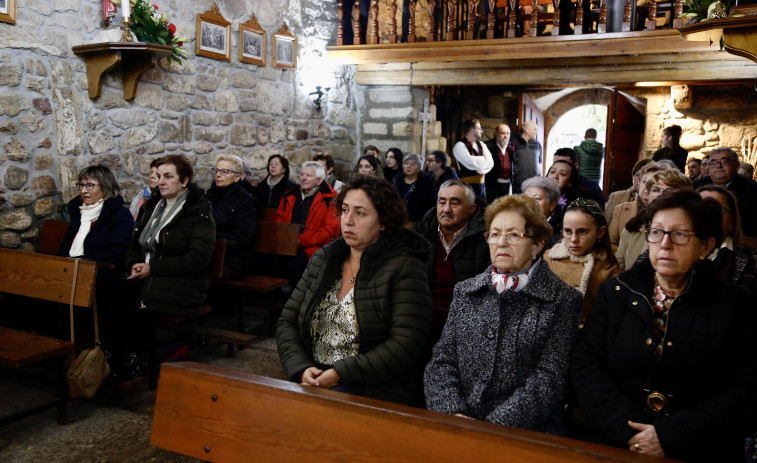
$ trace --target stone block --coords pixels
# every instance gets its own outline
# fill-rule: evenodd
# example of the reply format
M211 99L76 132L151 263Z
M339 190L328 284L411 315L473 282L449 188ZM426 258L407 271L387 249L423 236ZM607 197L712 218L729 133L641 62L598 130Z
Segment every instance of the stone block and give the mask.
M254 88L256 84L255 76L254 72L243 70L240 71L236 71L229 74L229 85L234 88L240 88L247 89Z
M703 125L704 130L708 132L715 131L719 128L719 124L717 120L710 119L708 118L704 123L704 127Z
M328 114L325 121L334 126L340 126L348 128L356 127L357 116L356 112L347 106L339 105L331 105L328 109Z
M103 90L100 97L93 101L95 107L99 109L106 110L110 110L120 108L129 108L130 104L125 100L122 92L120 93L111 91L107 91Z
M679 110L684 109L688 109L692 107L693 103L693 89L686 85L672 85L671 88L671 96L674 108Z
M257 132L255 128L247 125L242 125L236 124L231 126L230 137L230 142L232 145L247 146L254 146L257 142Z
M92 157L89 161L89 165L101 164L107 166L117 176L122 167L121 158L118 154L106 154Z
M239 99L240 111L243 112L255 111L257 107L257 103L255 101L255 96L253 92L240 90L238 93Z
M22 72L22 68L20 66L8 65L0 65L0 86L14 87L20 85Z
M50 153L45 152L39 153L35 155L34 160L34 170L45 170L50 168L54 165L55 161L54 157Z
M259 80L253 92L254 95L252 99L253 108L261 113L273 115L288 115L292 110L294 98L294 88L292 84L277 82L271 82L264 80Z
M304 163L308 161L312 160L312 152L311 148L306 146L290 150L286 150L287 154L287 159L289 159L291 167L299 167Z
M18 115L23 110L30 109L30 102L24 97L14 94L0 94L0 115L4 114L12 117Z
M690 151L698 149L706 145L705 139L703 135L687 134L682 134L680 141L680 145L687 150Z
M19 123L30 132L34 133L47 127L47 123L46 119L41 116L31 113L27 113L20 118Z
M143 183L137 181L131 180L127 180L121 183L121 194L124 198L127 204L139 193L143 190Z
M292 126L286 126L286 140L289 141L294 141L296 138L296 128Z
M219 85L219 81L218 77L209 75L198 75L196 78L196 82L197 88L203 91L209 92L213 92L217 90Z
M87 130L91 131L96 130L103 128L106 124L106 120L104 112L100 112L86 117L86 122Z
M194 79L191 77L184 77L171 74L167 74L164 76L163 89L170 93L175 93L194 94Z
M79 192L76 186L78 179L78 170L75 158L61 158L59 161L59 172L58 172L60 184L62 189L63 202L69 201L74 197L78 196Z
M55 107L55 126L57 137L57 141L56 146L59 154L77 154L81 153L83 140L82 115L82 104L80 94L69 88L55 88L53 91L53 100Z
M138 87L136 96L134 100L135 105L159 110L163 108L163 93L158 85L151 85L143 83Z
M22 210L18 210L2 216L0 218L0 229L7 229L19 231L26 230L32 224L32 217Z
M91 154L96 155L109 151L115 147L115 142L112 135L108 129L89 133L87 137L87 141Z
M50 16L52 12L52 9L49 1L37 0L27 0L26 4L28 8L32 10L45 16Z
M200 125L205 126L215 125L219 123L219 118L218 114L213 113L209 112L192 112L192 123L196 125Z
M18 133L18 131L17 127L12 121L8 120L2 120L4 121L0 121L0 134L5 134L14 135Z
M32 203L35 199L33 195L19 194L15 194L11 197L10 204L15 207L23 207L28 205Z
M4 232L0 234L0 247L13 249L17 248L22 244L21 239L18 234L11 232Z
M229 125L234 121L234 117L233 114L227 113L225 114L221 114L220 119L220 124L225 126Z
M269 129L268 129L264 127L258 127L257 130L257 140L260 145L264 145L268 142L269 136Z
M719 131L720 142L721 146L737 148L740 148L742 140L746 138L753 140L757 137L757 127L753 126L746 127L742 126L733 126L721 125Z
M39 148L49 148L53 145L52 144L50 140L49 137L46 137L40 141L37 146Z
M146 144L147 143L154 139L157 133L157 129L153 127L153 128L148 127L146 128L135 128L125 131L123 148L127 149Z
M3 146L3 150L9 160L24 163L28 162L32 156L26 148L26 143L17 139L13 139L10 143L8 143Z
M56 11L66 11L68 10L79 11L79 0L53 0L53 9Z
M363 124L363 133L367 135L388 135L388 127L386 123L367 122Z
M407 118L412 117L413 113L413 107L393 107L391 108L373 108L368 111L369 115L371 119L380 119L384 118L393 119L403 119Z
M324 151L329 153L337 160L348 162L352 162L356 160L358 156L354 145L346 143L333 143L324 145Z
M17 190L23 187L26 183L28 179L28 170L15 166L10 166L6 171L4 178L5 187L10 190Z
M207 141L213 143L217 143L221 141L225 138L226 132L225 130L216 128L199 128L194 130L194 138L197 140Z
M38 197L48 196L53 195L57 193L57 188L54 179L49 175L42 175L34 178L31 183L31 188L33 192L35 192ZM77 174L74 178L75 180L78 176L78 171Z
M189 106L193 109L196 109L212 111L213 107L211 100L207 96L203 95L196 95L191 102Z
M505 99L503 95L499 94L489 95L487 101L487 115L492 118L504 118L505 114Z
M193 145L193 149L195 153L200 154L205 154L210 153L214 149L213 145L207 142L198 142Z
M20 235L22 239L30 240L34 241L38 239L39 235L39 230L35 228L30 229L24 232Z
M284 123L283 121L276 121L272 123L270 131L270 135L269 139L271 143L277 143L286 140L286 133Z
M34 212L35 216L40 217L44 217L52 213L54 209L54 203L52 199L48 198L44 198L37 201L34 205Z
M162 142L179 142L179 127L171 122L165 121L158 121L158 127L157 131L158 135L158 140Z
M189 100L187 96L181 95L169 94L166 98L165 105L167 110L179 112L185 112L189 106Z
M308 124L308 134L310 138L331 138L331 131L328 125L321 121L310 121ZM375 127L376 130L380 130L380 127ZM365 125L364 128L365 131Z
M148 145L146 153L149 154L157 154L165 152L165 145L161 143L157 142L152 142Z
M236 96L232 91L228 90L224 90L215 93L215 107L216 111L223 112L239 112L239 103Z
M392 87L388 86L384 87L371 88L368 92L368 99L374 103L389 103L393 104L402 103L407 103L408 101L412 101L412 95L410 91L407 87Z
M145 176L149 175L150 169L149 164L155 159L153 158L143 157L141 156L137 158L138 162L138 165L139 173Z

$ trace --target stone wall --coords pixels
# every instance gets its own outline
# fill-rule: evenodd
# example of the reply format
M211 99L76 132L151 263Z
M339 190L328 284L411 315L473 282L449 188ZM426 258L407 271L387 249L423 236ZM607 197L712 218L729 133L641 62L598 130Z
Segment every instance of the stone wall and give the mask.
M117 173L127 202L144 184L151 160L164 154L185 153L195 165L197 182L205 188L210 185L215 156L226 152L247 158L258 177L262 177L268 156L282 153L296 166L320 152L329 152L339 161L342 172L354 164L360 143L357 133L360 114L355 107L365 90L354 87L354 70L349 67L331 68L324 59L326 46L336 34L336 0L285 0L281 2L253 2L249 0L218 0L220 11L232 25L230 62L195 56L193 42L184 45L190 55L185 63L168 65L164 60L142 76L135 100L124 101L120 64L106 75L100 98L88 98L85 62L72 53L71 46L92 42L103 27L100 0L31 0L18 2L17 25L0 23L0 233L0 246L32 250L41 220L56 216L56 206L79 194L75 186L77 172L87 164L106 163ZM267 64L264 68L237 61L238 24L247 21L253 12L268 34ZM179 35L194 38L195 14L208 11L213 1L155 0L159 7L177 27ZM298 70L284 70L272 68L271 38L285 20L298 40ZM310 94L317 85L331 86L323 111L316 111Z

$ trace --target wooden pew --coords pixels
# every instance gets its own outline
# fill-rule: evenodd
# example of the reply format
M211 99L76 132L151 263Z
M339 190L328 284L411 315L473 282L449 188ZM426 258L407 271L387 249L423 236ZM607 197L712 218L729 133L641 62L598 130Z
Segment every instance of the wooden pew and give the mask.
M485 462L650 462L665 463L673 460L645 456L621 449L487 423L340 393L195 363L177 363L164 366L158 390L150 441L152 445L203 460L218 462L246 462L252 460L270 462L432 462L436 463Z
M47 220L42 223L42 227L38 247L38 252L44 254L53 255L57 255L59 249L70 223L56 220Z
M76 280L74 282L74 269L75 263L74 259L4 249L0 249L0 292L68 304L75 289L73 305L88 308L92 306L95 295L94 284L98 265L91 261L80 260ZM1 419L0 425L16 420L57 405L57 420L62 424L66 422L66 402L68 395L65 379L65 355L75 351L75 344L67 341L11 329L0 327L0 365L17 368L53 358L56 362L59 401Z

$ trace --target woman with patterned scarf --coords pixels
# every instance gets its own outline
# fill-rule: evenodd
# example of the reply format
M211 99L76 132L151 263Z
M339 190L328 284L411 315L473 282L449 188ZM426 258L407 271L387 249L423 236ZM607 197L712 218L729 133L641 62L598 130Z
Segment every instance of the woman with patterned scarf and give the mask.
M567 389L570 350L577 332L582 299L580 293L560 280L540 258L553 232L535 200L525 195L499 197L485 211L486 237L489 244L492 264L479 275L457 284L447 322L440 340L433 349L432 359L426 369L424 382L427 407L432 410L509 426L563 435L566 431L562 406Z

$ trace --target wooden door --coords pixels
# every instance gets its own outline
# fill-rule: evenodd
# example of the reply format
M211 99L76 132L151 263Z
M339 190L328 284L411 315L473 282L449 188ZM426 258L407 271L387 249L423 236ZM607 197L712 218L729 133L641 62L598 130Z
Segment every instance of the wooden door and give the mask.
M626 97L619 93L616 88L608 110L608 125L605 155L605 173L609 171L610 175L605 175L603 189L607 198L611 192L629 188L632 183L632 168L640 158L645 126L645 116L635 108Z
M544 129L544 115L528 94L523 93L519 95L518 106L518 112L519 118L516 124L519 129L521 128L524 121L534 121L537 125L537 140L542 144L542 158L539 163L542 176L545 174L544 170L546 169L545 162L546 139Z

